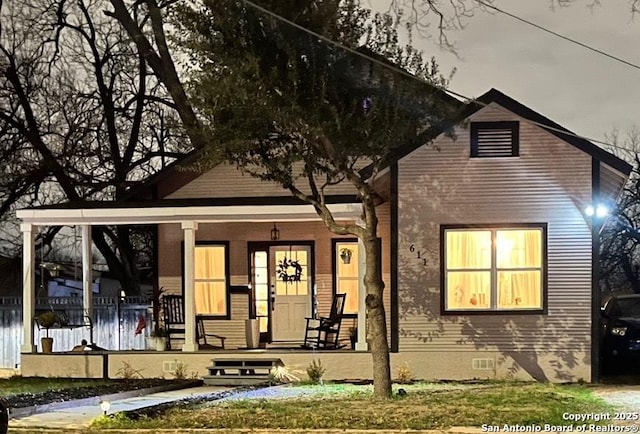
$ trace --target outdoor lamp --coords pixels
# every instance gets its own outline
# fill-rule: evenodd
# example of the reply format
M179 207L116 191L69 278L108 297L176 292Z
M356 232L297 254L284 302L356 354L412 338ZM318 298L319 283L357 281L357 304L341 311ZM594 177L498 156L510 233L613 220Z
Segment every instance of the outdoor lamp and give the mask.
M587 216L591 217L595 215L596 217L601 218L605 217L609 214L609 210L608 209L605 205L599 204L594 208L591 204L585 208L585 212Z
M276 241L279 240L280 235L280 231L277 228L276 224L274 222L274 226L272 230L271 228L271 239L272 241Z
M100 409L104 412L102 413L106 416L111 406L111 403L108 401L101 401L100 404Z

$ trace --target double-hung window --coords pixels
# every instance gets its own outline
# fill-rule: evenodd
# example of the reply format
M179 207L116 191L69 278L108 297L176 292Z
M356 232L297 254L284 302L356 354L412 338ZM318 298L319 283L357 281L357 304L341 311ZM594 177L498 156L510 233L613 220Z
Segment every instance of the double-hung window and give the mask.
M546 224L502 227L473 227L445 226L441 229L443 240L443 303L445 312L468 311L472 312L491 311L540 311L544 310L545 284Z
M358 266L359 260L359 251L357 241L345 240L335 240L333 244L334 248L334 261L335 289L334 293L346 293L344 312L345 315L353 315L358 313L359 303L359 283L360 279Z
M228 314L227 269L227 244L197 244L195 248L195 291L196 313L200 315L223 316Z

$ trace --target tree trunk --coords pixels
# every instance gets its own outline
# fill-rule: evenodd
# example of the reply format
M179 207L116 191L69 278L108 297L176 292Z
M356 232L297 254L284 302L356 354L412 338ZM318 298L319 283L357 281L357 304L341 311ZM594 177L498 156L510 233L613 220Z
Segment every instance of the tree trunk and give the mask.
M366 268L364 283L366 291L367 340L369 344L372 357L373 366L374 396L378 398L390 398L392 394L392 385L390 371L390 360L383 292L384 288L384 283L382 279L380 242L376 235L375 229L367 228L368 236L363 242L365 248Z

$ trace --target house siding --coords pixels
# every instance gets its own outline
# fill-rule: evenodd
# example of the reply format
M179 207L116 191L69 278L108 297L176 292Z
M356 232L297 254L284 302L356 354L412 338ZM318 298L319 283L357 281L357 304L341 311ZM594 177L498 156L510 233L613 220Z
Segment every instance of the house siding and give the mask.
M423 361L448 378L484 377L483 372L472 369L472 358L491 358L496 366L489 377L499 372L504 376L564 381L590 378L591 306L591 231L581 211L591 200L591 156L492 103L473 115L470 121L520 121L520 157L470 159L469 125L456 128L455 140L441 135L432 146L423 146L398 162L398 252L399 352L425 352ZM497 224L515 224L522 223L547 223L548 261L546 314L513 314L445 315L441 314L440 224ZM456 353L466 361L454 371L443 369L441 363ZM418 249L428 265L415 256Z
M230 275L230 285L245 285L249 283L249 270L248 242L270 242L270 233L273 223L200 223L196 234L196 241L229 241ZM341 238L327 230L322 222L285 222L277 223L281 242L314 242L315 282L317 290L318 312L323 315L329 314L332 298L332 238ZM179 224L164 224L159 226L158 232L159 284L167 293L182 294L182 248L183 232ZM243 294L231 294L231 314L229 320L213 320L206 323L207 332L227 336L226 346L230 348L245 347L244 320L249 316L247 295ZM378 208L379 232L383 247L383 277L387 288L390 281L389 258L389 204L383 204ZM342 326L340 339L348 342L349 327L353 325L353 320L344 319ZM389 313L390 303L389 290L385 294L385 306ZM389 314L386 321L390 328Z
M166 199L221 198L291 196L290 192L274 182L266 182L239 171L235 166L227 164L220 164L204 173L167 195ZM344 182L326 188L325 193L329 195L346 194L355 194L355 188L348 183ZM309 193L309 187L304 185L299 188L304 192ZM322 181L318 178L318 186L322 185ZM175 183L175 179L170 182Z

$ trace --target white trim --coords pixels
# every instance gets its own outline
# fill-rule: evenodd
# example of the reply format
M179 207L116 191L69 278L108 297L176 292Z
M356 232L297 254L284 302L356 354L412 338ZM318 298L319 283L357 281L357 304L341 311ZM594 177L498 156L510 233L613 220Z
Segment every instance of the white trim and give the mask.
M94 225L131 224L180 223L185 221L202 222L252 222L319 221L319 217L312 206L306 205L251 205L164 207L134 208L65 209L24 209L16 211L16 215L22 222L38 225L77 225L81 224ZM329 204L328 207L336 220L352 220L361 214L361 203L348 203L346 204Z
M21 348L21 353L36 353L36 347L34 344L34 326L33 322L35 311L35 248L34 243L35 237L34 233L38 228L29 224L21 224L20 229L23 234L23 340Z

